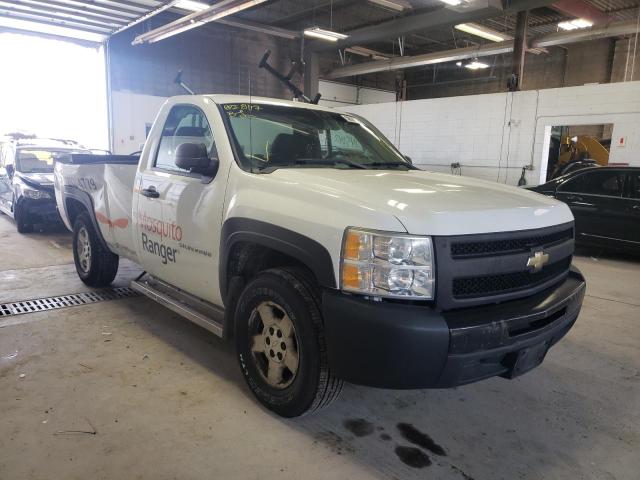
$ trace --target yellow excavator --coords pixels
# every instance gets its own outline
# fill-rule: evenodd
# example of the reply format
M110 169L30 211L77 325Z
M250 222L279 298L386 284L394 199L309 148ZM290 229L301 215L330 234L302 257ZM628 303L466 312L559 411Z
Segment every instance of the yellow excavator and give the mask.
M592 166L604 166L608 165L609 159L609 154L610 140L599 140L592 136L584 135L573 136L563 135L560 140L560 144L556 154L558 159L554 162L550 162L551 174L548 179L550 180L580 168Z

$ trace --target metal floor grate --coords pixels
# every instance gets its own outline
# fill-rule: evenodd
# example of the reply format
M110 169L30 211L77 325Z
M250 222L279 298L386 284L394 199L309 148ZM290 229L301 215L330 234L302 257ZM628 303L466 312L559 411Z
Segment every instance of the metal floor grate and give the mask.
M133 297L140 296L138 292L128 287L115 287L117 288L105 289L96 291L34 299L0 304L0 318L10 316L64 308L94 303L103 301L114 300Z

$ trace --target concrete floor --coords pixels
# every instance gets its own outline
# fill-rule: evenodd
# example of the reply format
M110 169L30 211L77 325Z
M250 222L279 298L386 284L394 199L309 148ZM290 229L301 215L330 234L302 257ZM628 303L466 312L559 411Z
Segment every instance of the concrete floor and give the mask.
M457 389L437 391L388 391L347 385L340 400L320 414L295 420L281 420L260 407L245 386L230 345L144 298L133 298L0 319L0 479L223 479L362 479L366 478L423 479L639 479L640 468L640 261L617 256L590 257L591 253L575 258L590 282L583 312L572 332L550 352L543 366L516 380L493 379ZM75 275L70 249L70 236L62 232L19 235L10 219L0 214L0 302L87 291ZM135 265L124 264L116 283L124 285L139 271ZM406 437L424 445L418 449Z

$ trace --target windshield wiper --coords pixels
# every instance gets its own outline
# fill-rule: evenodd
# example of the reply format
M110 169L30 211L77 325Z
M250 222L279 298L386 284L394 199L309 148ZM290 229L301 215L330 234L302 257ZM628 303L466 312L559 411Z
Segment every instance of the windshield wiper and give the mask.
M364 165L350 160L345 158L333 158L327 161L328 160L313 158L299 158L294 161L294 164L310 164L327 165L329 166L337 164L343 164L351 166L355 168L362 169L368 168Z
M416 168L412 166L411 165L398 162L374 162L367 165L369 165L375 167L404 167L409 169Z

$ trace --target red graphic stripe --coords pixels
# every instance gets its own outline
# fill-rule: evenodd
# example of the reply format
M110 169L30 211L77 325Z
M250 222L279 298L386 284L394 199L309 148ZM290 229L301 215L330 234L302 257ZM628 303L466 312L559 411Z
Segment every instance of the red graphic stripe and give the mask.
M127 227L129 222L127 218L122 218L116 219L112 221L107 217L99 212L96 211L95 214L98 221L103 224L107 225L111 228L121 228L123 229Z

